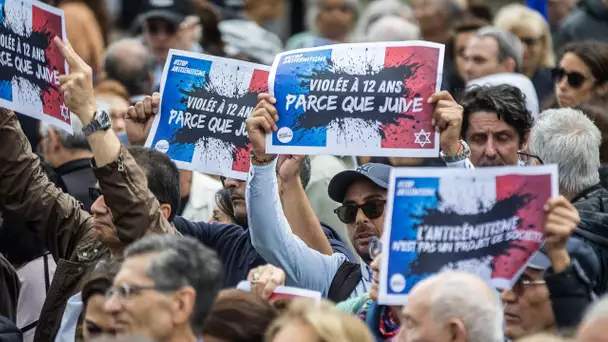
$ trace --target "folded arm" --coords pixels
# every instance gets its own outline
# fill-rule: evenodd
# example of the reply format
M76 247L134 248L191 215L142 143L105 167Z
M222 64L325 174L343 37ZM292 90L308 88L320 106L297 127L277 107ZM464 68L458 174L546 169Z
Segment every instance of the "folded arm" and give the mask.
M249 223L249 230L254 248L268 262L283 269L287 276L287 284L318 291L326 296L335 273L346 259L343 254L337 253L330 256L322 254L310 248L299 238L293 234L283 211L280 199L275 169L276 161L268 165L262 166L252 165L247 186L247 193L246 197Z

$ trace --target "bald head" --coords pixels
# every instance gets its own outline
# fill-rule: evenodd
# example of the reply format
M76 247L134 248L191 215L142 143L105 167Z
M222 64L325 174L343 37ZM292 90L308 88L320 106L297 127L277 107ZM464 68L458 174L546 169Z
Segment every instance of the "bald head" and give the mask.
M415 286L408 296L408 303L404 310L405 317L414 321L414 328L406 335L413 340L449 341L450 336L455 336L459 342L501 342L503 338L503 313L497 295L483 280L471 274L455 271L447 271L427 278Z
M154 60L148 49L139 40L129 38L119 40L108 47L104 61L104 71L109 79L116 80L125 86L131 96L146 94L152 93L152 81Z
M577 332L576 339L577 342L586 342L590 341L597 342L608 342L608 336L605 332L605 328L608 324L608 296L604 296L602 299L593 304L585 315L581 323Z

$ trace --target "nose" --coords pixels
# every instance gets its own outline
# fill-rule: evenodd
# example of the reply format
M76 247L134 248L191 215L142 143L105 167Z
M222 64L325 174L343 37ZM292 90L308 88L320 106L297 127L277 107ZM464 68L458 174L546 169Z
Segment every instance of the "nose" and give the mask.
M360 207L357 212L356 220L357 224L359 222L366 222L370 219L363 213L363 211Z
M105 200L103 195L101 195L101 196L97 198L93 204L92 203L91 210L92 214L97 215L105 215L109 213L109 211L105 203Z
M224 187L227 188L236 188L243 182L241 181L236 179L230 178L226 178L224 182Z
M506 290L501 292L501 298L502 302L507 303L513 303L517 301L517 295L511 290Z
M561 79L557 80L557 82L556 83L559 89L564 90L568 87L568 81L566 76L563 76Z
M108 314L113 314L119 311L121 307L120 303L117 297L118 296L109 296L111 297L107 297L104 303L104 311Z
M497 154L496 147L494 146L495 144L491 135L490 135L486 143L484 152L485 156L491 159L495 158Z

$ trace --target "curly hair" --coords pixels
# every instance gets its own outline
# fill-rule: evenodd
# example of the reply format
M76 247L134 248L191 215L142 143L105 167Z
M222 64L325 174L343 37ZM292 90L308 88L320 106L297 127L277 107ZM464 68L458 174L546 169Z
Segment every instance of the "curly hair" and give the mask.
M519 88L509 85L504 84L495 86L476 86L471 88L463 94L459 102L464 108L461 136L465 138L469 125L471 115L478 112L487 112L494 113L517 131L521 143L523 143L526 135L530 130L533 124L533 119L530 112L526 107L526 100L525 96Z

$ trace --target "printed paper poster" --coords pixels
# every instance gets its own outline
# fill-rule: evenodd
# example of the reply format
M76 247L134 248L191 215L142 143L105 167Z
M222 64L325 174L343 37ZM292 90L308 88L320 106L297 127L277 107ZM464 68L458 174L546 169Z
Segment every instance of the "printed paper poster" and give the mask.
M510 289L535 253L539 250L543 242L544 206L548 199L558 194L557 166L484 168L472 170L401 168L392 171L383 236L379 302L383 304L402 305L407 302L407 294L420 281L429 276L444 270L459 270L475 273L496 289Z
M313 299L317 301L320 301L322 297L320 292L295 287L283 286L278 286L275 290L269 299L271 302L278 300L287 299L306 298ZM237 285L237 289L240 290L250 292L251 290L251 282L247 281L242 281Z
M154 148L166 154L175 161L179 168L244 180L246 179L250 163L250 147L245 121L256 106L258 93L267 92L268 67L247 62L175 50L171 50L167 59L161 82L161 92L160 115L156 116L145 146Z
M70 113L60 92L59 76L66 73L68 65L52 39L57 36L62 39L66 37L63 11L38 1L28 0L0 0L0 106L40 120L72 133Z
M441 88L444 45L419 41L402 42L344 44L289 51L276 56L269 78L269 89L277 100L276 106L279 114L278 131L267 136L267 153L352 155L415 157L437 157L439 152L439 137L431 123L434 106L427 103L428 98Z

